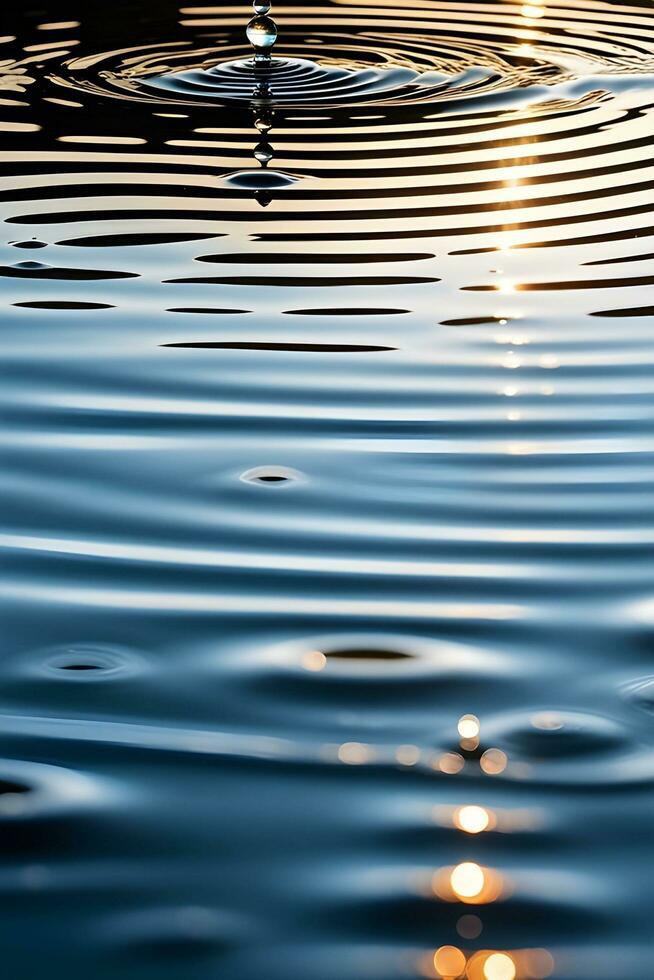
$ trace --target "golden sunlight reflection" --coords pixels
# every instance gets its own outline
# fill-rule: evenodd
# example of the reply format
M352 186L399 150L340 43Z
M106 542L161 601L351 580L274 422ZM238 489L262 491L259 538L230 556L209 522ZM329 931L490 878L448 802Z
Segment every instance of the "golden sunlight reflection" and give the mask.
M496 248L501 254L509 251L518 243L519 239L515 232L506 231L501 232L501 236L496 243Z
M529 339L522 335L518 335L503 333L502 334L498 334L494 337L495 343L502 345L518 346L522 346L529 343ZM507 320L504 319L499 321L500 325L507 323Z
M504 355L501 362L502 366L506 369L513 370L522 367L522 362L513 350L509 350Z
M521 976L523 973L532 980L544 980L553 974L555 967L555 962L553 956L548 950L540 948L528 949L520 952L516 957Z
M504 950L482 949L469 954L456 946L444 945L421 960L421 971L424 976L438 980L508 980L543 980L552 975L555 966L553 958L547 950L541 949ZM474 920L482 926L477 916L464 916L459 921ZM477 933L469 938L477 938L480 932Z
M458 722L457 727L460 737L466 739L473 739L478 737L480 733L480 725L479 720L474 714L466 714L461 717Z
M488 829L492 829L491 825L494 822L493 815L483 807L475 805L468 805L460 807L455 813L454 818L455 827L469 834L478 834Z
M488 958L484 964L483 969L485 980L515 980L516 974L516 968L513 960L507 953L493 953Z
M474 861L463 861L454 867L441 868L432 875L431 886L433 894L444 902L460 903L464 905L489 905L508 894L509 890L508 884L499 872L492 868L483 867Z
M540 810L532 808L519 808L500 810L494 810L474 804L467 804L462 806L436 805L432 811L432 820L440 826L447 828L452 827L465 833L474 835L488 831L496 831L507 834L532 831L543 825L544 817Z
M419 762L421 753L419 748L417 746L408 744L399 746L396 750L395 756L398 763L404 766L414 766Z
M484 890L485 884L485 875L483 869L477 864L473 862L463 862L455 867L452 871L450 877L450 884L455 895L465 901L478 898Z
M37 25L37 29L42 31L53 30L64 30L73 29L80 26L80 21L64 21L62 22L50 22Z
M564 722L560 715L554 712L541 712L532 716L531 723L534 728L545 731L556 731L561 730L564 726Z
M490 748L483 753L480 762L480 766L483 772L489 775L497 775L505 771L508 763L508 757L502 750L495 748Z
M432 763L432 767L446 774L451 775L456 774L462 770L465 764L465 760L460 754L452 752L446 752L436 757Z
M327 657L321 652L316 650L305 653L302 658L302 665L306 670L314 672L322 671L327 666Z
M339 746L338 751L338 757L341 762L350 765L361 765L372 760L372 752L369 746L362 743L354 742L348 742Z
M438 975L446 980L453 980L462 976L465 970L466 964L466 958L463 952L455 946L442 946L434 953L434 967Z

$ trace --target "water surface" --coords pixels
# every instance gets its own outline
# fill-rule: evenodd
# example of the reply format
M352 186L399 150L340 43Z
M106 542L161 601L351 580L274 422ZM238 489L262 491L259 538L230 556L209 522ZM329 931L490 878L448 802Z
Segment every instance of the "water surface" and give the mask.
M7 976L158 980L434 978L595 980L651 977L651 830L654 807L653 185L654 23L650 2L583 0L279 3L277 65L263 93L246 69L248 4L178 7L167 0L95 4L49 0L6 11L0 39L0 156L3 464L0 824L0 933Z

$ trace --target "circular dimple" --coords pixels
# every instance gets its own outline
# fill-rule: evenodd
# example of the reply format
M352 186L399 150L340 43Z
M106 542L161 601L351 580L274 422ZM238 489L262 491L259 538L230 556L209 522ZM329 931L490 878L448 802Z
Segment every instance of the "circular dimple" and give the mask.
M24 783L4 778L3 778L0 772L0 797L8 794L12 795L17 794L30 793L31 787Z
M538 712L510 715L483 725L482 731L485 742L489 740L500 745L511 757L534 761L562 760L567 762L581 757L610 754L624 750L628 742L627 733L613 721L594 715L571 712Z
M246 171L235 173L224 178L225 185L246 190L274 190L286 188L296 183L299 178L277 171L262 169L260 170Z
M264 84L268 103L281 107L323 106L337 109L360 105L435 104L439 113L469 103L475 112L486 107L513 108L551 98L581 99L598 94L603 79L620 74L642 75L652 71L654 53L640 4L625 5L632 26L642 20L643 28L627 33L569 12L569 27L562 29L546 18L532 29L529 4L509 10L501 0L484 4L483 22L475 28L462 10L458 15L449 5L427 4L407 18L404 10L387 5L378 11L371 5L348 3L346 10L307 9L299 19L284 13L279 22L281 57L269 58L278 28L268 15L269 2L254 3L254 17L247 28L250 41L255 45L256 60L244 36L245 20L236 22L231 9L214 8L202 27L212 26L212 46L206 46L206 29L198 34L198 44L176 42L74 57L50 76L52 81L69 89L150 102L197 104L241 102L252 106ZM552 88L561 85L565 88L551 96Z
M319 64L303 57L290 58L273 58L264 68L248 58L222 62L211 67L145 77L141 82L145 88L164 92L174 98L187 98L193 101L239 101L278 106L299 106L303 104L340 106L373 101L406 100L424 101L432 88L447 84L446 76L427 75L411 68L388 65L377 66L343 67L336 64ZM263 103L260 92L262 81L266 87Z
M17 242L11 242L10 244L17 248L28 249L38 249L42 248L47 247L47 243L34 239L25 241Z
M39 650L17 656L10 665L10 673L15 676L56 680L64 683L79 682L96 682L131 677L143 670L144 663L141 657L130 649L111 645L82 642Z
M145 954L176 956L184 956L204 952L218 953L239 945L248 932L246 921L236 914L204 907L186 906L137 909L113 916L103 922L99 930L99 938L112 946L124 946Z
M265 486L273 486L278 487L292 483L302 482L306 479L299 471L286 467L277 465L265 465L250 469L241 474L240 478L242 482L257 484Z
M488 682L505 675L511 665L493 654L464 645L442 640L437 641L409 635L354 633L320 635L277 645L263 652L260 659L266 663L283 669L288 675L322 684L332 679L341 688L343 684L366 688L372 682L388 685L390 697L404 681L412 685L430 680L437 689L461 688L470 676L477 684L481 678Z
M610 719L592 714L567 711L538 711L529 712L510 712L495 718L482 719L479 751L483 751L481 766L483 772L497 778L566 785L650 785L654 779L654 763L650 747L637 741L630 729ZM482 763L492 753L503 758L501 768L490 768Z
M381 663L386 663L396 661L404 661L413 659L413 655L409 652L391 649L355 648L347 648L345 649L334 649L325 651L325 656L327 661L341 661L359 663L363 662L368 663L372 662Z

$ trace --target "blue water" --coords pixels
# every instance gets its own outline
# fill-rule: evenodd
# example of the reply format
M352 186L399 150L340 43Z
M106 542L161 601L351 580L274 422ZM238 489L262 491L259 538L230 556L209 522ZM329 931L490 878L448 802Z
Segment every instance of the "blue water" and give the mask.
M112 980L392 980L421 977L448 980L650 980L654 793L654 364L653 172L654 22L649 2L597 0L424 0L408 8L351 1L275 5L279 34L269 86L257 93L248 69L247 4L186 6L142 0L103 5L45 0L39 9L7 9L0 33L0 252L2 453L0 727L0 938L7 977Z

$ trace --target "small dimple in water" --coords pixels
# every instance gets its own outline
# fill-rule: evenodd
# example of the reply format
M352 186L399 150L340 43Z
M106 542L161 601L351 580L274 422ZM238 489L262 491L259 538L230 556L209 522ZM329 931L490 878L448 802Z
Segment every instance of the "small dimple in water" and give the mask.
M338 649L326 652L325 656L330 660L357 662L383 662L402 661L411 659L411 654L391 649L382 649L355 648L351 649Z
M242 482L269 485L281 485L292 482L297 482L303 479L302 474L293 469L281 466L262 466L248 470L241 475Z
M16 248L29 249L38 249L47 247L47 243L40 241L36 239L26 241L18 242L14 242L10 243Z
M79 643L58 651L51 651L44 662L41 657L41 662L50 676L56 676L61 680L98 680L138 669L138 661L127 651L109 646Z

